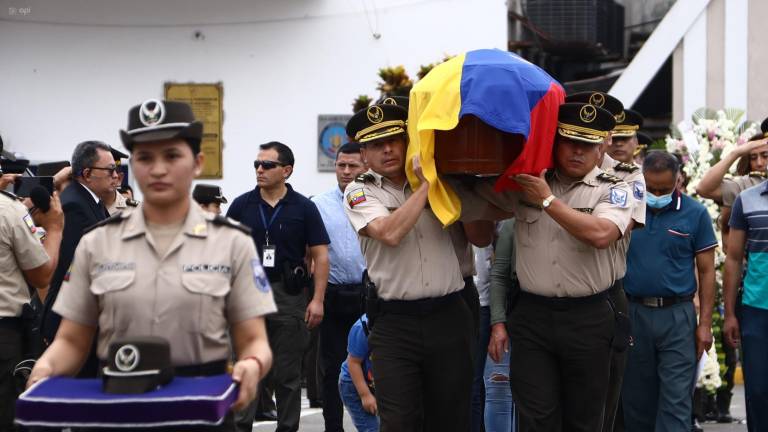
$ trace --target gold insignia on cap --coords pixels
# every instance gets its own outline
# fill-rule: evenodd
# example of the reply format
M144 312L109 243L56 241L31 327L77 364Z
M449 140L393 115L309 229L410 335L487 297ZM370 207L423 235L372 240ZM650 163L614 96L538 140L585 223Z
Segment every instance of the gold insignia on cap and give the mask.
M589 104L599 107L603 106L605 102L605 96L601 93L594 93L590 96L589 100Z
M585 123L591 123L596 119L597 115L597 110L594 105L586 104L580 110L580 119Z
M614 117L617 123L621 123L625 121L626 117L625 111L623 111Z
M149 99L142 103L139 110L139 119L141 123L148 127L162 123L165 116L165 108L162 102L156 99Z
M384 119L384 115L383 110L379 107L374 105L368 108L367 113L367 117L370 122L376 124L382 122Z
M393 105L397 105L397 102L391 97L387 97L389 98L384 99L382 103L383 104Z

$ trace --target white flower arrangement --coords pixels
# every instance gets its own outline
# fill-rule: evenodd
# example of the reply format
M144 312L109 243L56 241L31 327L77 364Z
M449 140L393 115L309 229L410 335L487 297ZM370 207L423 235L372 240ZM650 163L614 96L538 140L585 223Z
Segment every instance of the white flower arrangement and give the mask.
M722 380L720 374L720 368L717 359L717 354L715 345L713 342L712 346L708 352L702 369L696 383L696 388L703 388L707 393L712 394L722 385Z

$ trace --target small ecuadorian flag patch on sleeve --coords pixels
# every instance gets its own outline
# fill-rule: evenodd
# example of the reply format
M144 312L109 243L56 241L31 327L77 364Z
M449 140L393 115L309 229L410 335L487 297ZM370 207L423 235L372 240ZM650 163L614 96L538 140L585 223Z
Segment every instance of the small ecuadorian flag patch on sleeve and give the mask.
M71 264L68 269L64 276L63 281L68 282L70 279L73 265Z
M354 206L366 201L366 198L363 190L359 189L350 193L349 197L348 195L348 200L350 207L354 207Z

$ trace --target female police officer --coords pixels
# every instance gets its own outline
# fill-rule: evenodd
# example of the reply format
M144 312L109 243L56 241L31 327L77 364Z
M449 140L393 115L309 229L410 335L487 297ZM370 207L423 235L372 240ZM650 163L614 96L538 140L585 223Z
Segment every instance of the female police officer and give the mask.
M64 318L54 341L39 360L30 377L30 385L46 376L75 374L82 365L98 326L97 353L102 362L106 359L110 341L129 336L159 336L169 340L172 362L178 375L211 375L225 372L229 351L229 328L239 360L234 364L233 379L240 382L239 397L232 408L242 409L254 398L257 382L268 372L272 357L267 340L263 315L276 311L269 286L247 230L224 218L205 213L189 199L191 183L202 167L203 155L199 152L203 125L195 120L190 107L185 103L150 100L129 110L128 131L121 131L123 142L132 153L131 166L144 197L143 203L134 210L119 213L88 232L78 246L70 273L53 309Z

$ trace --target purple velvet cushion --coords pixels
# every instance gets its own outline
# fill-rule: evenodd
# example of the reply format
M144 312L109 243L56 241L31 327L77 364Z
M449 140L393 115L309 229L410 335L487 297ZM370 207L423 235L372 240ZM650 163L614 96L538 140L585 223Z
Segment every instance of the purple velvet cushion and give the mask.
M237 386L227 374L208 377L190 378L177 377L169 384L151 392L140 394L109 394L102 392L102 381L98 379L80 379L57 377L47 379L36 384L21 395L16 404L16 421L22 425L64 427L78 426L83 427L123 427L128 428L162 426L219 424L237 397Z

